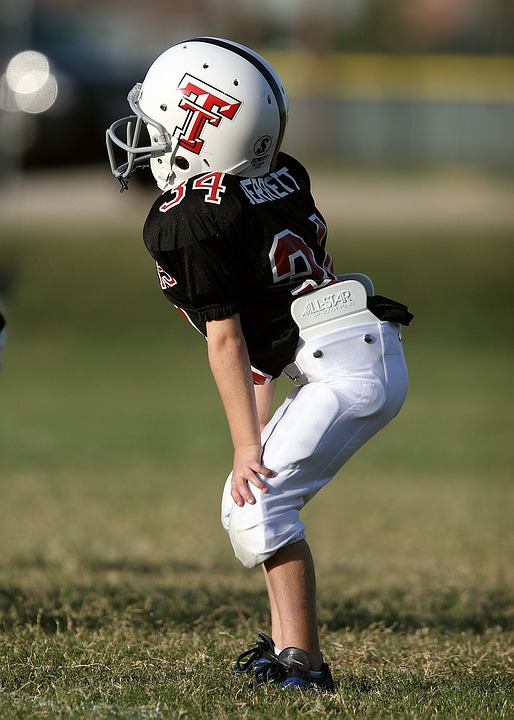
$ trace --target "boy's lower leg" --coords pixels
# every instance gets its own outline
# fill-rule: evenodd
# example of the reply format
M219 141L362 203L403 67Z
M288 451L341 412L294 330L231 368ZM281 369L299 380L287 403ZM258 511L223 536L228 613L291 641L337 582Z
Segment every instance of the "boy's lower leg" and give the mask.
M278 648L296 647L305 651L309 658L311 670L318 671L321 667L316 601L316 582L314 565L310 549L306 541L302 541L280 548L263 566L269 596L272 619L272 636Z

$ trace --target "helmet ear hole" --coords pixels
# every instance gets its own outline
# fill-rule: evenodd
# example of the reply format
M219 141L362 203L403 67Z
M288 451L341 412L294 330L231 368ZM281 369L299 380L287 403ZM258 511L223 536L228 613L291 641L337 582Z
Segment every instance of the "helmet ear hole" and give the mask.
M184 157L182 156L177 156L175 159L175 163L177 167L181 170L186 171L189 169L190 165L189 161Z

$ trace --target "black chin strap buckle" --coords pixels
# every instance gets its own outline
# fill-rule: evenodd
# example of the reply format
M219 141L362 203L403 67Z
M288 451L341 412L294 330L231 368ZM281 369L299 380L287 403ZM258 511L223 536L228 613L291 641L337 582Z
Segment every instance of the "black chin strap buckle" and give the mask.
M117 179L119 180L121 186L120 193L122 193L126 190L128 190L128 186L129 178L118 177Z

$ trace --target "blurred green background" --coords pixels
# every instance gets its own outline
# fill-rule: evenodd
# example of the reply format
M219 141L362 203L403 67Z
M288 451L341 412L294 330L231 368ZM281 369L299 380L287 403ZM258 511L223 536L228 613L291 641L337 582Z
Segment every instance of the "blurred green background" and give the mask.
M132 231L78 227L33 228L15 233L5 230L3 247L18 270L1 382L2 471L97 469L120 472L142 461L155 468L171 462L174 473L195 465L214 475L230 462L229 440L206 359L205 343L161 296L151 259L146 255L136 222ZM508 232L468 231L407 232L334 231L330 241L337 271L364 270L374 278L377 291L408 303L416 319L405 332L405 348L411 372L411 389L406 409L380 442L378 455L365 453L364 465L374 464L377 471L492 477L509 473L512 457L511 370L513 342L511 332L511 239ZM282 393L289 388L284 378ZM122 198L130 204L130 193Z
M404 335L412 386L402 415L343 470L349 491L383 494L384 505L407 498L399 517L417 517L424 504L440 494L446 529L464 517L470 527L480 525L484 498L490 498L489 513L498 512L497 536L492 529L487 548L512 546L504 514L512 505L512 334L514 117L512 3L447 0L340 2L296 2L226 2L222 1L122 3L0 0L1 63L0 104L0 308L8 319L9 337L0 379L0 468L3 491L1 545L5 569L14 557L56 557L70 562L78 555L191 556L192 524L206 528L219 541L203 552L223 559L228 553L218 522L219 492L230 463L231 450L222 410L207 366L204 343L160 296L152 264L139 238L145 215L155 193L151 176L133 181L129 192L121 196L108 170L103 138L106 126L127 111L126 94L159 52L186 36L221 34L254 46L275 64L291 96L291 117L285 146L312 169L314 193L331 229L329 243L338 272L363 271L371 275L379 292L408 303L416 318ZM377 543L382 533L369 531Z
M393 423L365 446L303 512L317 567L323 646L345 690L333 701L266 697L271 717L358 717L508 717L512 705L511 660L514 596L513 385L514 173L514 5L506 0L261 0L148 0L144 3L115 0L0 0L0 308L8 321L8 339L0 375L0 625L3 635L0 680L2 717L156 717L161 709L174 717L263 717L259 697L247 704L226 675L231 659L269 619L261 573L247 571L235 560L219 519L220 494L232 457L229 433L208 366L204 341L162 297L153 264L142 244L141 227L156 192L152 177L135 178L123 195L109 172L104 145L105 127L128 111L126 94L164 48L192 35L223 35L253 46L277 66L290 96L291 112L285 147L310 168L317 205L326 219L337 272L363 271L373 277L377 291L408 304L416 318L403 334L411 384L405 407ZM291 387L281 379L277 402Z

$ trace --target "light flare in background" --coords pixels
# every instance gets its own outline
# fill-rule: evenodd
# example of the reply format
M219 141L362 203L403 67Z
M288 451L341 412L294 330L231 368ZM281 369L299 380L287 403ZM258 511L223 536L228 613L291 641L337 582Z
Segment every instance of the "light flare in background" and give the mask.
M17 54L10 60L5 73L0 80L0 108L9 111L20 111L33 114L37 114L47 111L55 102L58 95L58 84L56 76L52 72L48 59L44 54L31 50L27 50Z

